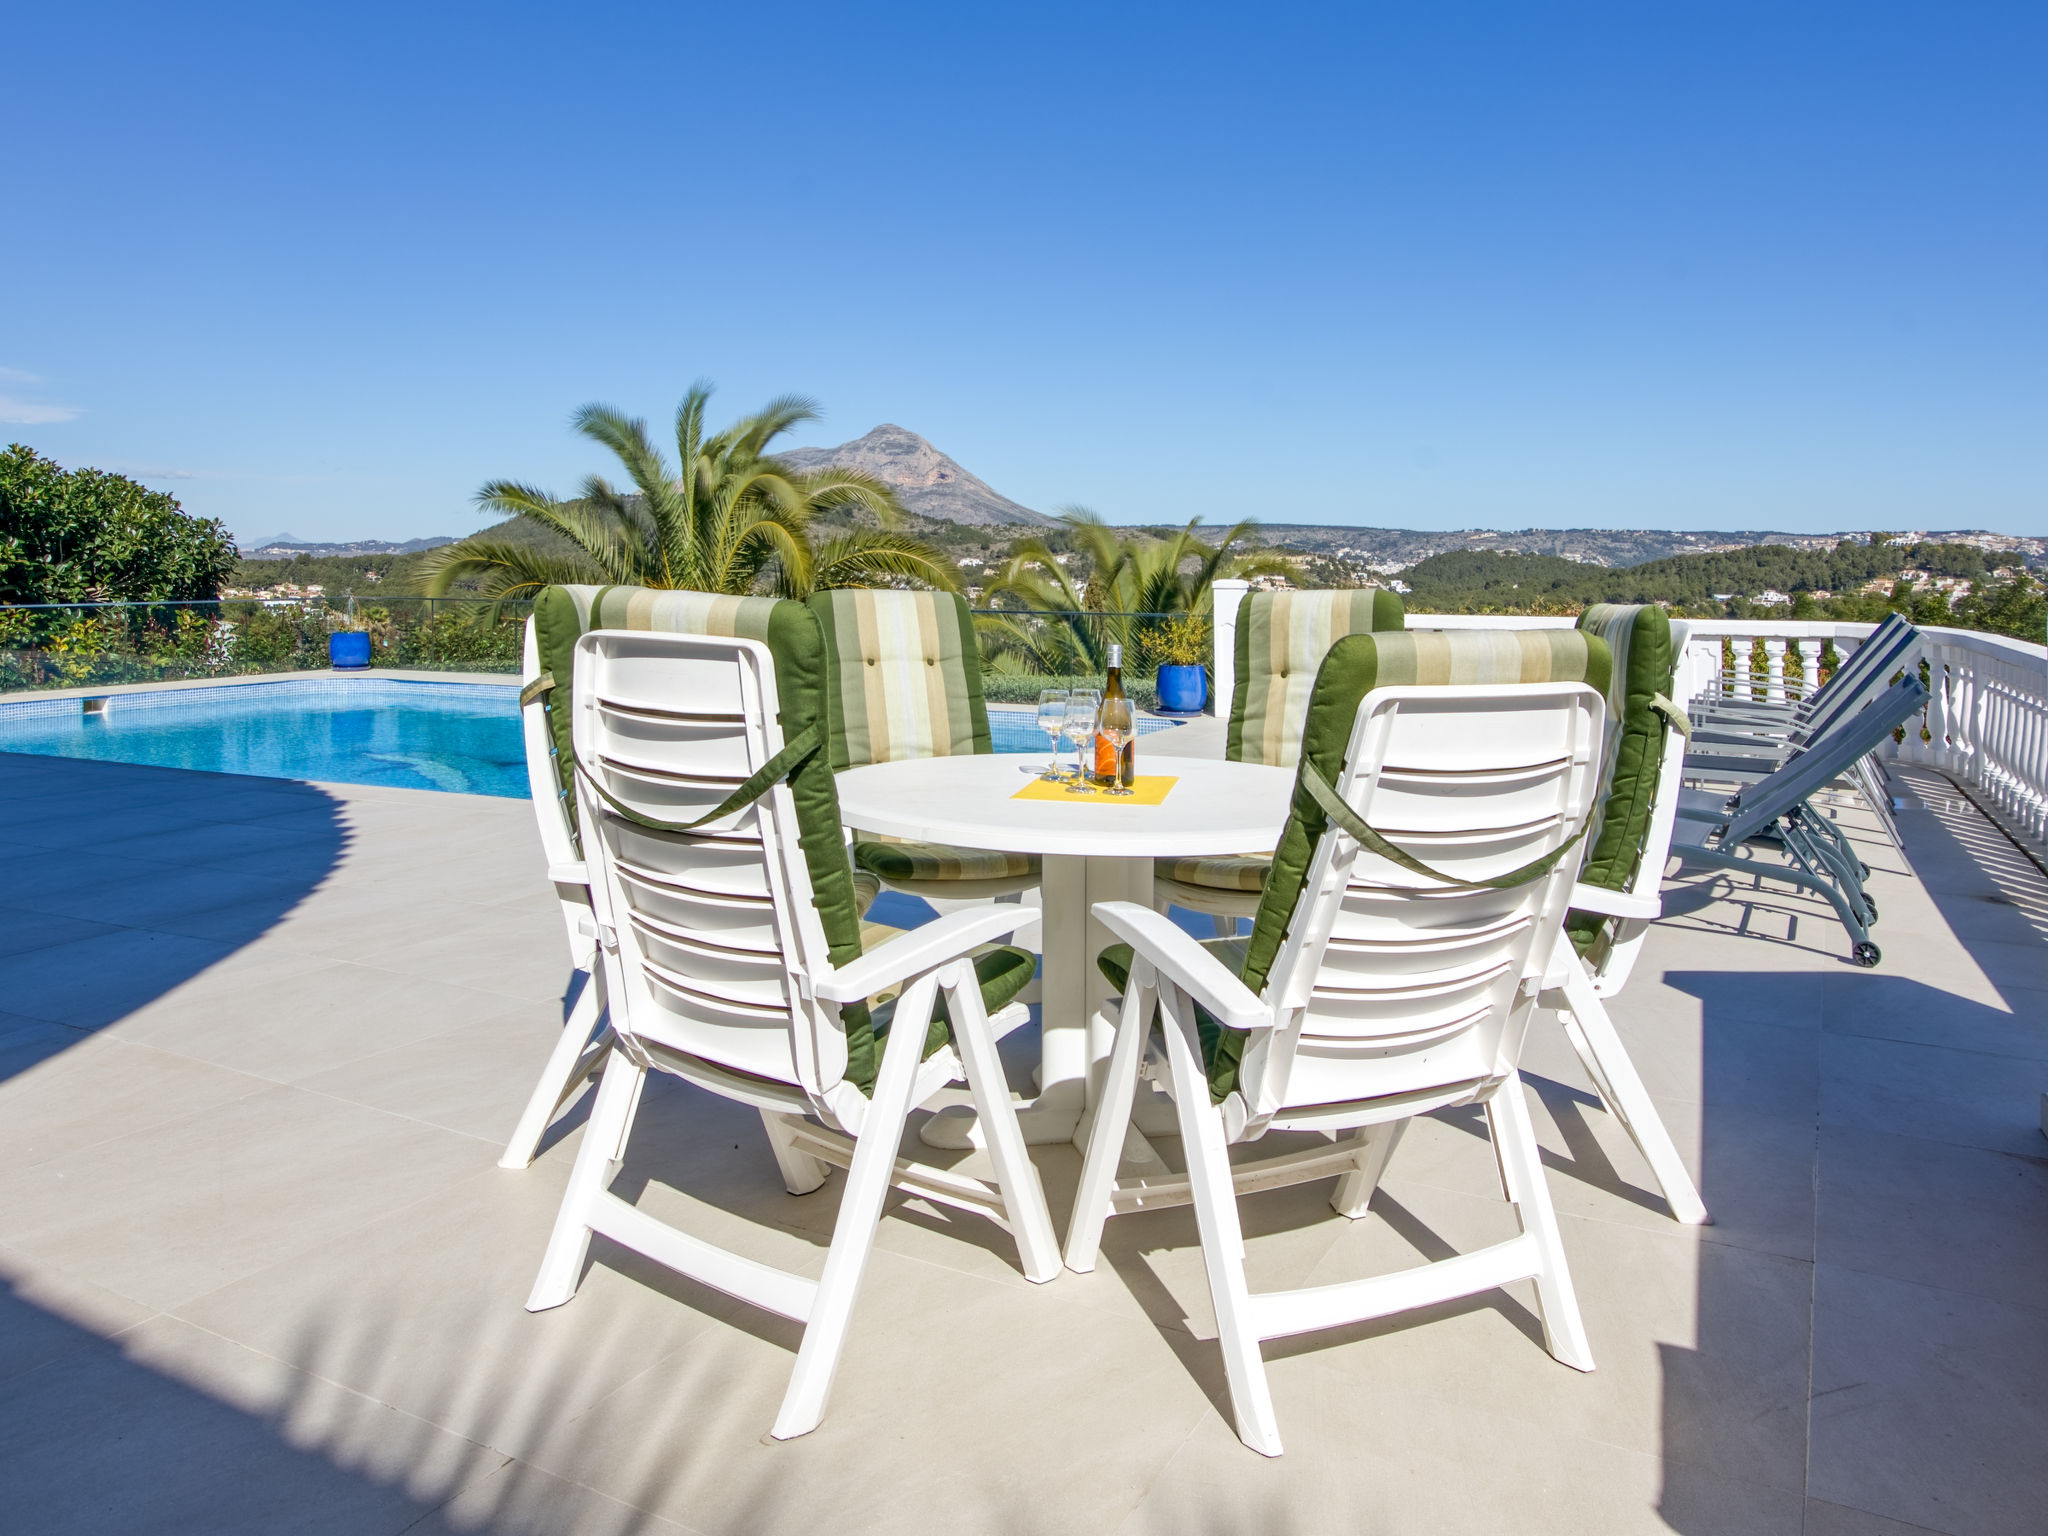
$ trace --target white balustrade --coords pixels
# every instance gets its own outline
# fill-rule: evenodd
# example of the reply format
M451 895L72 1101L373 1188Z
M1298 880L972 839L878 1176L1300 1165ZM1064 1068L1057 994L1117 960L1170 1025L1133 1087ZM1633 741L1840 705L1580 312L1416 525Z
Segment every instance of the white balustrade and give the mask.
M1902 740L1885 751L1903 762L1926 764L1978 789L2018 833L2048 844L2048 645L1953 628L1924 626L1919 656L1932 696L1920 722L1908 722ZM1729 696L1755 697L1758 684L1773 700L1818 689L1824 651L1831 642L1839 667L1875 628L1872 624L1823 621L1691 619L1691 638L1675 669L1674 692L1678 703ZM1247 587L1240 582L1218 582L1216 596L1215 709L1226 718L1230 707L1236 614ZM1574 618L1512 615L1441 615L1410 612L1409 629L1572 627ZM1760 676L1752 676L1752 646L1761 639L1768 664ZM1788 661L1788 645L1796 649L1796 680ZM1733 656L1724 665L1724 644Z

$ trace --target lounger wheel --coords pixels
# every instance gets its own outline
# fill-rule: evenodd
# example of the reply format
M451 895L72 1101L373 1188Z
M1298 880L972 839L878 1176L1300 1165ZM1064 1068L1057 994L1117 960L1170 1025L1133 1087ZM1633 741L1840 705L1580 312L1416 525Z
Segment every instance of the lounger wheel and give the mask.
M1881 952L1878 945L1868 940L1859 941L1853 946L1852 957L1855 963L1866 968L1875 968L1881 961Z
M1878 921L1878 908L1874 899L1865 893L1862 897L1862 903L1866 912L1866 922L1873 924Z

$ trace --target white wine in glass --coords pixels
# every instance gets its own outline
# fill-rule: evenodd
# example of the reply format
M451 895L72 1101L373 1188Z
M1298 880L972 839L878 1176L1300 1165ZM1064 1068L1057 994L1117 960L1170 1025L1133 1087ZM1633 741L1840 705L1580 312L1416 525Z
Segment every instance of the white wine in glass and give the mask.
M1044 781L1057 782L1061 776L1058 761L1059 745L1063 731L1069 691L1062 689L1041 690L1038 700L1037 713L1037 725L1049 737L1051 757L1040 777Z

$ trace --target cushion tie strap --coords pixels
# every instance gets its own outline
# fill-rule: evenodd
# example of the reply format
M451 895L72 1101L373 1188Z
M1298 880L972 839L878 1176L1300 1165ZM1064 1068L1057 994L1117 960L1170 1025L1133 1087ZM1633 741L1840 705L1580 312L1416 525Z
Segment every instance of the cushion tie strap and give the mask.
M1564 854L1582 839L1591 824L1590 816L1569 839L1547 854L1506 874L1476 881L1457 878L1434 869L1400 849L1367 824L1306 759L1300 766L1301 779L1331 821L1371 852L1410 871L1459 889L1508 889L1548 875Z
M522 688L517 702L522 710L541 699L555 688L555 680L551 672L543 672Z
M1690 739L1690 724L1686 712L1668 697L1662 694L1654 694L1650 701L1650 708L1665 719L1668 725L1683 738Z
M823 736L821 726L815 722L790 741L712 810L689 822L672 822L646 816L623 803L603 786L579 756L574 758L574 768L580 777L615 814L643 829L672 833L688 833L745 808L798 768L821 747Z

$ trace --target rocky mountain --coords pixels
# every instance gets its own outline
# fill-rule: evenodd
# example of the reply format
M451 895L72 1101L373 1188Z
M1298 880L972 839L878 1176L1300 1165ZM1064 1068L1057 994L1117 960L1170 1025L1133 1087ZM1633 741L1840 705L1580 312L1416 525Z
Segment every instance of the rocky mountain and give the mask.
M977 526L1049 525L1053 520L1004 497L916 433L885 423L863 436L835 447L790 450L777 457L793 468L807 471L836 467L861 470L895 489L904 509L922 517Z

